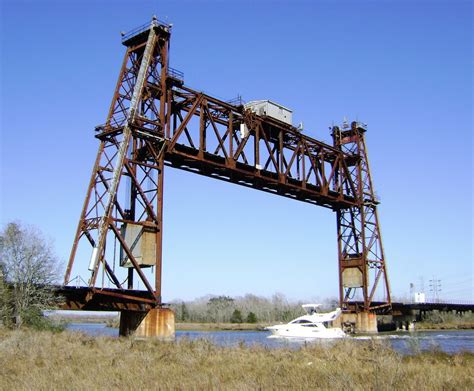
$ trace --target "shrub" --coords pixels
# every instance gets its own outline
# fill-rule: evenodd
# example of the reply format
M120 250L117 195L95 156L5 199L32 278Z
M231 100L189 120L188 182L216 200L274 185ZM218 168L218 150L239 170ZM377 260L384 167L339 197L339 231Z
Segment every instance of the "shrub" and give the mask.
M257 321L258 321L256 316L255 313L251 312L249 312L247 316L246 322L249 323L257 323Z
M243 321L241 312L237 309L235 309L230 319L231 323L242 323Z

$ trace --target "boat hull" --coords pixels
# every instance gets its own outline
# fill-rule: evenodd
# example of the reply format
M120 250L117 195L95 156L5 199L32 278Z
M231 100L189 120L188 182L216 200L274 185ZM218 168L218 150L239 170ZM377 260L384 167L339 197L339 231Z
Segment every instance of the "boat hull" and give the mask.
M340 329L336 328L331 328L319 329L315 327L305 327L301 326L295 327L287 327L291 325L280 325L276 326L269 327L266 329L272 333L268 338L293 338L316 339L328 339L343 338L348 336Z
M327 326L337 319L341 314L341 309L339 308L333 311L326 313L320 313L316 312L320 305L318 304L306 304L302 306L308 314L299 317L286 324L280 324L265 328L273 334L268 338L291 338L314 339L330 339L346 337L346 334L339 328Z

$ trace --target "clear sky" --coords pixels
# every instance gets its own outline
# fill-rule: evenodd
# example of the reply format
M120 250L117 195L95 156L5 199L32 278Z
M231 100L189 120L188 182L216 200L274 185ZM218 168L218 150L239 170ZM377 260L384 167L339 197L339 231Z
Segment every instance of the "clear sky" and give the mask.
M410 282L419 286L423 277L426 291L433 275L442 282L441 297L473 299L473 213L472 3L468 1L138 1L39 1L1 0L1 224L17 219L35 225L52 238L60 258L67 261L98 145L92 134L95 125L104 123L124 52L119 33L148 22L153 14L173 24L170 66L184 71L186 85L229 100L240 93L245 100L272 99L292 109L295 124L303 120L308 135L330 142L328 126L346 117L368 122L367 141L375 188L381 199L379 213L393 294L399 297L408 294ZM168 168L165 179L163 300L189 299L207 294L239 295L249 293L269 296L277 291L297 300L337 296L336 218L332 211Z

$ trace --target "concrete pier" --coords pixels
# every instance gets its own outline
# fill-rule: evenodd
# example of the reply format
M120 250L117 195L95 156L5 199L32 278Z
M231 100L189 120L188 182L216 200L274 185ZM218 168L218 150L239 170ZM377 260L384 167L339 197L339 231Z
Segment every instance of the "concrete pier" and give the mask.
M348 313L342 314L340 319L342 324L349 324L353 325L353 331L356 333L378 333L377 324L377 315L373 313L365 312L361 312L359 313Z
M173 340L175 337L175 316L173 311L168 308L156 308L147 312L125 311L121 311L120 318L119 336L133 336L139 338L155 338L165 340Z

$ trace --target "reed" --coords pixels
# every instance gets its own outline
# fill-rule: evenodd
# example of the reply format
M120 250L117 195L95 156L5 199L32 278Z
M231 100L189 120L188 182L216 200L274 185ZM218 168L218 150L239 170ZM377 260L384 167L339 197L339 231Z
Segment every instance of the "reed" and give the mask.
M89 337L79 333L65 332L56 333L22 330L14 331L0 330L0 390L52 390L56 389L81 390L162 389L197 390L206 389L246 390L251 389L288 390L327 389L382 390L396 389L411 390L467 390L474 389L474 355L470 353L451 355L438 352L423 353L410 356L402 356L379 342L355 343L351 341L340 341L329 347L311 344L297 350L285 349L270 349L263 347L219 347L206 340L182 340L172 343L153 340L138 340L121 338Z

